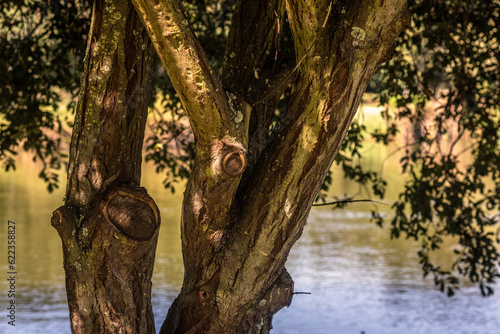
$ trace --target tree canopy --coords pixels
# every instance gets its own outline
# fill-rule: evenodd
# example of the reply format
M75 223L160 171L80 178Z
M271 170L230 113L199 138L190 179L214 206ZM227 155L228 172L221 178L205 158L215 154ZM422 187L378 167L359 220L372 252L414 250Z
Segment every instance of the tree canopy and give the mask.
M393 216L387 216L373 211L373 221L381 225L390 225L391 236L411 238L421 242L420 263L425 275L432 274L440 289L452 295L462 276L478 285L485 296L493 293L491 284L499 278L500 170L500 147L499 30L500 2L496 0L468 1L415 1L410 6L413 16L411 27L398 36L393 58L381 67L370 84L370 89L384 109L381 115L386 125L381 129L368 129L364 124L352 123L336 162L343 167L344 176L328 175L322 189L327 190L333 178L348 177L362 184L373 197L384 198L389 176L382 172L365 169L360 148L367 139L385 145L393 144L401 156L401 173L405 179L405 186L392 206ZM45 2L9 0L0 4L0 157L5 170L15 169L15 153L24 150L32 152L44 164L39 176L47 181L49 190L58 185L61 167L67 164L67 132L73 125L73 113L85 56L85 41L90 29L91 3L58 0ZM173 191L175 181L189 176L193 168L194 143L190 126L202 132L211 125L188 123L185 111L174 88L180 82L171 75L169 80L163 66L158 61L150 103L150 117L156 128L146 134L146 159L155 162L158 171L165 174L165 186ZM250 96L254 104L270 96L277 100L278 109L266 118L264 141L287 122L283 109L291 95L288 87L297 74L297 68L310 51L311 40L294 47L292 33L298 27L288 26L289 19L270 8L270 14L285 19L275 31L272 54L252 55L256 65L254 78L241 78L240 86L252 87L253 82L280 73L279 82L269 83L269 87ZM231 63L232 54L223 54L228 39L238 48L243 41L231 40L230 26L234 16L235 1L198 0L183 2L183 7L210 65L219 73L224 59L227 65L219 75L222 79L239 65ZM451 268L442 268L435 264L432 254L449 236L456 240L455 261ZM412 129L402 142L395 142L405 125ZM362 42L364 31L353 30ZM326 201L325 193L320 193L318 201ZM247 47L264 42L254 39ZM335 9L323 8L326 14ZM229 87L236 91L242 87Z

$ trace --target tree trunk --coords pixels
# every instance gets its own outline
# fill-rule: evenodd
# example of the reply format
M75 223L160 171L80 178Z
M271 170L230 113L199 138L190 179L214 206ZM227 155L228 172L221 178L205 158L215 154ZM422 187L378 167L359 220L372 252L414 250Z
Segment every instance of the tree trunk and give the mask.
M241 0L235 11L220 78L214 73L190 25L179 0L132 0L152 42L148 38L129 5L106 0L95 2L92 30L89 40L86 68L72 142L66 204L54 212L52 222L62 238L72 327L74 332L154 332L150 297L152 268L160 220L157 207L144 189L139 187L141 152L151 72L154 62L152 44L165 67L187 113L196 141L196 157L183 202L181 231L185 276L181 292L173 304L161 329L161 333L268 333L272 327L272 317L279 309L290 304L293 293L293 282L284 265L291 248L302 233L309 210L341 144L367 85L377 67L391 55L395 38L410 22L405 0L352 1L334 2L326 0ZM286 14L295 40L295 62L280 62L279 43ZM292 88L286 108L279 111L280 120L273 125L277 103L290 84Z
M181 227L185 274L182 290L172 306L160 333L269 333L272 317L279 309L290 304L293 292L293 282L283 265L291 248L300 236L313 201L338 151L363 94L376 68L390 57L396 36L410 23L405 0L376 1L368 3L361 1L334 2L323 0L289 0L284 3L276 0L241 1L235 9L220 80L215 76L192 31L178 1L132 0L179 95L190 120L196 140L196 160L185 194ZM276 58L285 11L293 34L296 58L295 64L280 64ZM280 111L281 120L274 131L269 130L277 101L291 82L292 92L286 108Z
M139 186L141 169L142 149L152 72L157 59L150 41L132 5L126 2L114 2L98 0L94 4L91 30L88 40L85 68L73 132L65 204L54 212L51 223L57 230L62 240L67 293L72 333L154 333L155 329L151 303L151 279L160 220L159 212L154 202L144 189Z

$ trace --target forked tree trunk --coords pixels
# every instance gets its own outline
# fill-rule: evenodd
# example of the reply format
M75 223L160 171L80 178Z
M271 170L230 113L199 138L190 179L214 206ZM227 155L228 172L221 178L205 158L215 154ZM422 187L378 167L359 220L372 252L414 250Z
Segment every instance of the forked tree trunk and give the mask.
M155 328L151 302L151 282L160 218L158 209L146 190L139 187L141 168L143 139L151 84L151 75L157 59L150 41L131 3L99 0L94 3L91 31L88 40L86 62L81 91L73 132L65 205L54 211L52 223L62 239L67 292L72 333L155 333Z
M312 203L337 153L367 85L377 67L391 55L395 38L410 22L405 0L349 1L309 0L242 0L235 10L221 75L216 76L190 26L179 0L131 0L187 112L196 141L196 157L183 202L181 229L185 274L182 290L174 302L162 327L161 333L268 333L272 326L272 317L279 309L290 304L293 293L293 282L284 265L291 248L301 234ZM153 201L139 185L140 156L146 111L149 78L153 61L151 46L134 13L126 4L96 1L85 76L72 143L66 205L55 211L52 222L62 237L73 332L150 332L154 330L150 299L151 277L159 220L158 210ZM276 55L286 14L292 31L295 45L295 62L280 64ZM289 84L292 88L287 106L279 113L280 121L271 129L277 102Z
M405 0L353 1L332 2L325 0L243 0L238 4L234 14L220 79L213 73L184 15L180 1L132 0L174 85L188 114L196 140L196 160L185 194L182 215L182 239L185 273L182 291L172 305L160 333L269 333L272 317L279 309L290 304L293 292L293 283L284 266L291 247L300 236L313 201L339 149L364 92L377 67L391 56L396 36L408 25L410 17ZM278 64L276 55L285 14L290 24L295 44L296 62L292 64ZM277 129L269 136L277 101L289 84L293 86L286 109L280 111L281 120Z

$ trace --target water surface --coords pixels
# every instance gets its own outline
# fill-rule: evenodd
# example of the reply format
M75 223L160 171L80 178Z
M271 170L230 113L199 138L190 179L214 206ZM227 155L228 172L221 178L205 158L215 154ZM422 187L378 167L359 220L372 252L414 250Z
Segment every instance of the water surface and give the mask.
M389 240L388 232L369 223L369 214L373 207L369 204L352 204L347 209L313 208L303 235L291 252L287 267L295 282L295 291L312 293L295 295L291 306L279 312L274 319L273 334L346 333L386 334L395 333L436 333L440 334L475 333L493 334L500 332L500 292L489 298L482 298L475 287L463 287L454 298L447 298L435 288L431 279L423 279L417 261L415 244L402 240ZM62 204L63 190L47 195L44 183L37 178L38 168L28 161L24 161L15 173L0 171L0 238L3 251L0 276L7 277L6 246L7 219L15 221L17 229L17 315L15 328L7 325L7 311L0 312L0 333L70 333L68 312L64 287L64 277L60 239L50 224L50 217L53 210ZM183 275L179 226L182 188L174 195L162 189L162 177L155 174L153 168L147 167L144 172L143 183L157 203L162 215L162 221L153 282L153 305L158 331L166 315L168 308L180 289ZM2 279L0 285L2 309L7 309L7 281ZM337 186L338 194L349 193L353 185L342 180Z

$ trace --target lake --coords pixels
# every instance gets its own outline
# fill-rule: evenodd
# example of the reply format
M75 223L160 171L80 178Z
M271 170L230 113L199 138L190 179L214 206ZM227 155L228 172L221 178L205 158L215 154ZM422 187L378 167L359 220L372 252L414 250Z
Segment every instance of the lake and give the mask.
M368 222L373 204L357 203L337 210L326 207L313 208L302 237L293 248L286 266L295 282L295 291L311 293L295 295L290 307L282 310L274 317L272 334L298 334L357 333L376 334L405 333L435 333L440 334L477 333L492 334L500 332L500 290L493 297L483 298L476 287L465 286L452 298L447 297L434 286L432 278L423 279L416 255L417 244L402 240L390 240L388 229L381 229ZM65 295L60 238L50 224L51 212L62 204L63 188L49 195L38 175L39 169L25 156L15 172L0 171L0 236L2 252L0 294L0 333L70 333L68 312ZM158 331L173 300L180 290L183 274L179 226L182 188L173 195L162 187L162 176L155 174L153 166L145 166L142 182L161 210L162 220L153 281L153 305ZM7 228L8 219L16 222L16 301L16 327L8 326L7 309L8 305ZM352 193L353 184L341 180L332 194ZM390 183L389 194L401 185ZM369 155L379 159L385 153ZM442 255L446 261L447 252Z

